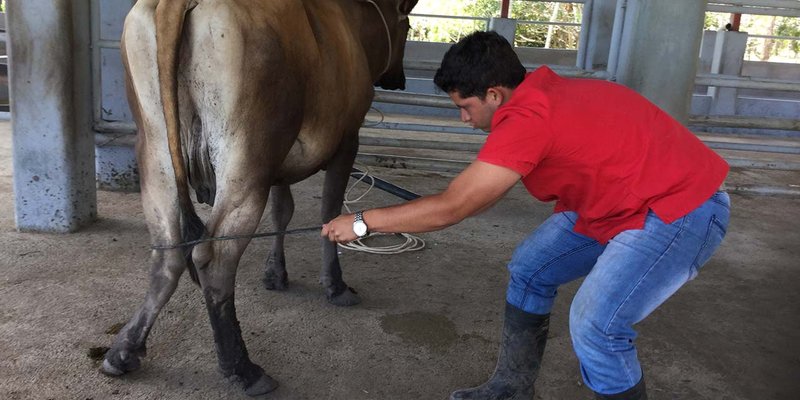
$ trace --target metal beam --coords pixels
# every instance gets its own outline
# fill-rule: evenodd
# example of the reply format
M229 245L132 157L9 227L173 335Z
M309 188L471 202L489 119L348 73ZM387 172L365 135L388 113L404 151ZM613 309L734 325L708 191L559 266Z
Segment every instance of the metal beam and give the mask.
M763 7L746 7L722 5L709 5L706 9L707 11L712 12L732 13L758 15L780 16L793 17L800 17L800 9L767 8Z
M765 117L728 116L692 115L689 120L689 125L698 126L727 127L761 129L785 130L800 131L800 119L785 119Z
M776 8L800 9L800 3L796 0L710 0L708 5L715 4L725 4L739 6L759 7Z
M750 89L758 89L782 91L800 91L800 82L792 81L765 79L759 79L748 77L742 77L731 75L703 74L698 74L695 80L695 85L717 86Z

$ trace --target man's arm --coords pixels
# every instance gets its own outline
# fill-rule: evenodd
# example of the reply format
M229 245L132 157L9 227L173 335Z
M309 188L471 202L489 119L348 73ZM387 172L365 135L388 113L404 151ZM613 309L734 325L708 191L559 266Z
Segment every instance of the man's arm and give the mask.
M371 232L395 233L400 232L414 233L439 230L457 223L468 217L479 213L497 202L521 177L518 173L510 169L479 161L475 161L452 181L444 192L419 198L410 202L390 207L367 210L362 215ZM349 242L357 238L352 228L354 217L351 213L339 216L323 226L321 235L326 236L332 241L343 243Z

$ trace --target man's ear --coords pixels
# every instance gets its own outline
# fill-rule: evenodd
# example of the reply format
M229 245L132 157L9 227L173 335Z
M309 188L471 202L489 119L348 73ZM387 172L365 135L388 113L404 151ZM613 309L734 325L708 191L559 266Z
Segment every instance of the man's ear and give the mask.
M487 89L485 101L497 104L498 105L504 103L504 93L495 87L491 87Z

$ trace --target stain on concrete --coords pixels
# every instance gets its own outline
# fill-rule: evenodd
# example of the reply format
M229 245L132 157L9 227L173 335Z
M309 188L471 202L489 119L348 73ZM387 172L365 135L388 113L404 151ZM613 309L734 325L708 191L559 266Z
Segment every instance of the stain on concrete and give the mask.
M444 350L456 342L459 338L454 323L446 317L442 315L424 312L410 312L408 313L383 315L380 319L380 326L385 333L392 334L400 337L405 341L418 345L427 347L432 350L440 351Z
M123 322L119 322L121 323L116 323L110 326L105 332L106 334L115 335L119 333L124 326L126 324ZM113 240L116 241L116 239Z
M87 356L93 360L98 361L103 359L106 353L109 349L108 347L103 346L99 346L97 347L93 347L89 348L87 352Z

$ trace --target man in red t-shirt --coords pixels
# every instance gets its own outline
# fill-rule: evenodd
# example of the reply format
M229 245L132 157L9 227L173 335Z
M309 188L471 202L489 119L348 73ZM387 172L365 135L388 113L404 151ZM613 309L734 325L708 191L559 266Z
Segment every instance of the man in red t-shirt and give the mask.
M728 227L730 203L727 194L718 190L728 172L728 165L679 123L643 97L628 88L606 81L561 78L545 66L527 74L509 43L495 32L474 32L449 49L433 81L460 107L462 120L490 133L476 160L450 183L444 192L399 205L340 216L323 226L322 235L343 244L371 232L425 232L445 228L492 206L520 179L530 193L539 200L556 202L554 213L518 246L508 266L510 273L500 353L494 375L482 386L453 392L450 399L531 399L547 336L549 315L559 286L581 277L585 278L570 307L570 333L584 380L600 399L646 399L646 390L634 343L637 332L632 328L691 279L719 246Z

